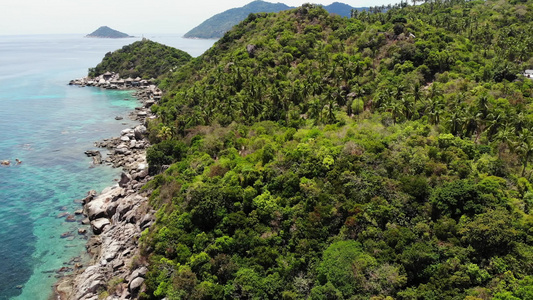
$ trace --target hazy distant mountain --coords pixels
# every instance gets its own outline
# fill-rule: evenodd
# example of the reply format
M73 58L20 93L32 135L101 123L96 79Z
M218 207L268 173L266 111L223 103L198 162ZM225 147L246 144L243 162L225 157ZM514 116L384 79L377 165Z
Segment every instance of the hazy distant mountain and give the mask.
M235 25L245 19L250 13L267 12L277 12L285 10L292 8L282 3L271 3L258 0L259 1L254 1L240 8L233 8L213 16L202 23L184 35L187 38L201 38L205 39L216 38L220 38Z
M339 15L343 17L350 17L352 8L353 9L362 10L366 8L355 8L343 3L335 2L331 4L323 7L330 13Z
M90 34L86 35L86 37L103 38L124 38L133 37L126 34L110 28L106 26L102 26L95 31Z
M218 14L206 20L202 23L185 34L184 37L189 38L200 38L204 39L219 38L221 37L235 25L244 20L251 13L268 12L266 13L277 12L294 8L281 3L273 3L257 0L239 8L233 8ZM337 14L343 16L349 17L353 7L346 4L336 2L324 7L328 12ZM358 10L362 10L366 8L355 8Z

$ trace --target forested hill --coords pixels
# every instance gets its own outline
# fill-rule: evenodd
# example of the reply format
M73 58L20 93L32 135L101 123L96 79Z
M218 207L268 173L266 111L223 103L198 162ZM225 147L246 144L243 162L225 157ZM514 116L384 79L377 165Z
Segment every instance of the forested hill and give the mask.
M235 25L242 21L251 13L263 13L278 12L292 8L282 3L273 3L257 0L239 8L233 8L218 14L206 20L185 34L184 37L189 38L216 39L221 37ZM346 17L350 16L351 10L354 8L346 4L335 2L327 6L323 7L331 13L333 13ZM357 8L357 10L363 10L367 8Z
M94 68L89 69L89 77L95 77L108 72L112 72L119 73L122 78L132 77L131 78L141 77L145 79L157 78L178 68L191 60L192 56L185 52L144 38L142 41L137 41L130 45L127 45L116 51L107 53L102 61Z
M393 7L383 14L380 7L356 14L350 19L333 16L320 7L309 5L276 14L254 14L227 33L209 51L177 70L161 82L166 94L160 104L152 107L159 117L148 125L152 145L147 154L151 174L159 174L144 188L153 190L150 204L158 210L156 223L141 236L142 260L150 263L142 298L153 299L533 299L533 196L531 159L533 152L533 81L517 74L533 66L533 1L462 1L430 2L414 6Z

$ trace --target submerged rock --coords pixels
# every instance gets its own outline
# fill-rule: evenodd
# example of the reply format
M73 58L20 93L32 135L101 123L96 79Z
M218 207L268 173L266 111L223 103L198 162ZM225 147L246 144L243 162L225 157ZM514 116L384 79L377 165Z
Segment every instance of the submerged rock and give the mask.
M66 221L67 222L75 222L76 220L75 215L70 214L70 215L67 216Z
M85 153L88 157L101 156L101 155L100 151L96 150L89 150L85 151Z
M69 214L68 212L64 212L59 214L55 217L59 219L60 218L62 218L68 216Z
M63 238L67 238L72 236L72 232L66 232L60 235L62 236L60 236L63 240Z

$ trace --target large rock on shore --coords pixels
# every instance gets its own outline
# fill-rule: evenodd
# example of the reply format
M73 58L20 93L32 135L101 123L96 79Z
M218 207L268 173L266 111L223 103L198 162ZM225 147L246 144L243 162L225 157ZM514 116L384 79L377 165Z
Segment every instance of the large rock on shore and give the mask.
M92 157L94 166L102 163L102 157L100 151L96 150L88 150L84 152L88 157Z
M75 299L91 299L98 293L100 289L106 289L106 280L105 275L101 273L99 269L99 265L95 265L87 268L79 277L77 281L79 285L78 285L76 290Z
M121 178L118 184L119 184L119 186L123 188L127 186L127 185L132 179L130 175L126 173L122 172L121 174Z
M116 200L124 193L124 189L118 186L114 186L104 190L101 194L85 205L85 210L87 215L90 220L94 220L100 218L111 218L110 212L114 212L113 208L117 206Z
M129 283L129 289L131 293L136 293L140 288L144 282L144 278L140 277L137 277Z
M130 275L131 280L129 281L133 281L135 278L142 277L144 278L148 271L148 268L144 266L140 268L139 268L132 272L131 277Z
M134 130L135 139L140 140L138 141L142 140L147 131L147 129L146 127L142 125L138 125Z
M91 222L91 226L94 233L97 234L101 234L106 226L110 225L112 223L106 218L100 218Z
M94 190L90 190L87 194L87 196L83 199L81 201L82 204L84 205L89 202L92 201L97 194L98 193Z

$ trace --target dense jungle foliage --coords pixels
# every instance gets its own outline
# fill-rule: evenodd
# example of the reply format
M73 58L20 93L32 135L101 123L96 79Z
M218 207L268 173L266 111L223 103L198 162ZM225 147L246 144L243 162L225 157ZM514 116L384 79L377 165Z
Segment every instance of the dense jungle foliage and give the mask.
M192 56L185 52L144 38L142 41L137 41L130 45L127 45L116 51L107 53L102 61L94 68L89 69L89 77L95 77L108 72L120 73L121 78L133 78L140 77L146 79L157 78L175 70L191 60Z
M159 174L144 188L153 189L151 203L158 211L156 224L142 234L141 247L150 266L143 298L153 299L533 299L533 192L530 161L533 153L533 81L518 74L533 66L533 1L436 1L414 6L396 5L384 12L378 6L367 12L354 12L352 19L331 16L320 7L309 5L276 14L254 14L235 27L205 53L162 80L166 96L152 109L160 117L148 126L152 145L147 154L152 174Z

